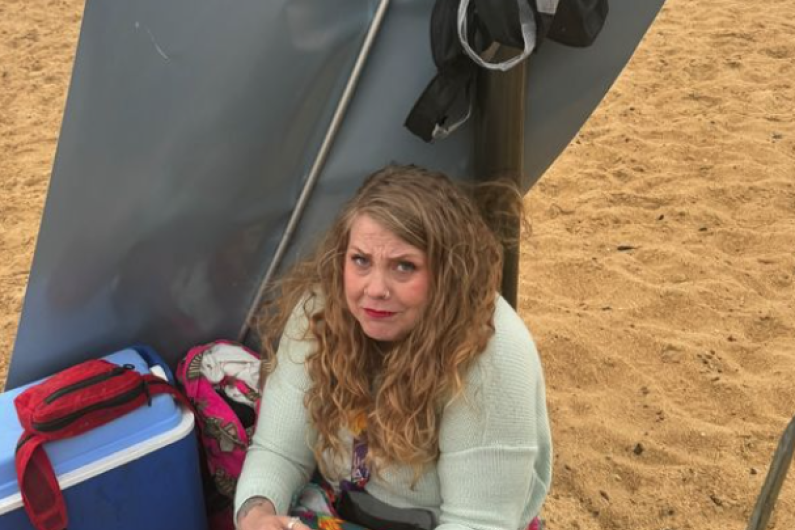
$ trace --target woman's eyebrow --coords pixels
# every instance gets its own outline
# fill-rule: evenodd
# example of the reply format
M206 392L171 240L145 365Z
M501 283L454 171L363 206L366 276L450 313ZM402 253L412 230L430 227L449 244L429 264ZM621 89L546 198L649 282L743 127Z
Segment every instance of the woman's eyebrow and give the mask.
M350 249L349 250L358 254L361 254L365 256L369 257L369 254L357 246L355 245L350 245Z
M414 250L409 250L398 254L392 255L387 258L391 261L409 261L417 263L425 261L422 252Z
M422 256L419 252L415 251L408 251L402 253L387 257L388 260L393 261L409 260L412 261L422 261ZM354 244L350 245L349 252L353 252L369 258L371 255L363 250L359 247Z
M411 252L407 253L404 253L392 256L391 255L388 259L395 261L402 260L410 260L412 261L420 259L420 256L416 253Z

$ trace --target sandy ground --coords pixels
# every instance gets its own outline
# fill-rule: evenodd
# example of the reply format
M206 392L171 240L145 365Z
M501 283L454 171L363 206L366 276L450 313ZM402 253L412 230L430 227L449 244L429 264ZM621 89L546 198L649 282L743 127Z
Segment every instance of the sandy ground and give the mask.
M537 338L546 368L556 451L554 486L544 512L551 529L744 530L780 435L795 411L795 90L795 4L790 0L770 0L762 8L746 0L669 1L621 78L571 146L526 198L534 229L522 252L520 311ZM3 0L0 4L0 365L1 382L13 341L58 136L83 5L80 0ZM795 529L795 471L785 485L770 529Z
M0 381L5 381L8 359L15 334L53 162L82 15L83 2L74 0L55 0L28 2L21 0L0 0Z

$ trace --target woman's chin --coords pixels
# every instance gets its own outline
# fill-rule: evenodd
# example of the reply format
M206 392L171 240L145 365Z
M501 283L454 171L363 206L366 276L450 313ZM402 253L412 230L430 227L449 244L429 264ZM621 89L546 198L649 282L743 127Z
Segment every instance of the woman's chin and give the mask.
M393 342L400 339L405 333L393 326L376 324L374 325L364 325L362 328L366 336L371 339L380 342Z
M365 329L364 331L366 336L371 339L380 342L393 342L395 339L395 335L391 333L381 332L383 331L377 332L372 332Z

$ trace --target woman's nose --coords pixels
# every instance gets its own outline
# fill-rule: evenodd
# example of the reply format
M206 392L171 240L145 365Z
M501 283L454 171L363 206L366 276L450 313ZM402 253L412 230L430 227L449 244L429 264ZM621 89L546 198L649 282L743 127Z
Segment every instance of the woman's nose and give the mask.
M372 298L387 299L389 296L389 291L386 278L384 274L378 271L374 271L370 276L369 280L365 288L365 294Z

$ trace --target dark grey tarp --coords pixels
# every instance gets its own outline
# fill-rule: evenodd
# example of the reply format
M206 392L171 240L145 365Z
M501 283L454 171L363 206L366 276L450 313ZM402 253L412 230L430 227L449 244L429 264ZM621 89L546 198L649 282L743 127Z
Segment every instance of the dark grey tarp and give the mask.
M381 1L377 0L180 0L132 0L125 2L87 1L54 168L7 383L9 389L72 364L137 342L151 345L172 363L193 344L237 335L269 265L326 134ZM286 265L309 246L367 174L389 162L415 163L442 170L460 179L472 179L472 131L468 125L443 142L428 146L401 126L416 98L434 74L428 35L432 0L392 0L361 77L285 259ZM611 0L611 14L601 35L590 49L570 49L547 41L529 62L526 122L526 188L536 181L574 136L623 68L665 0Z

